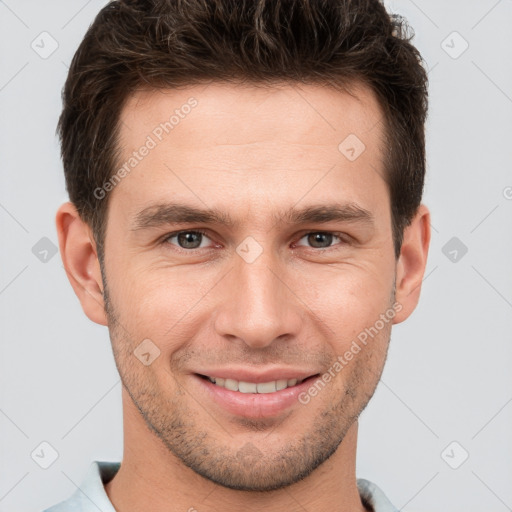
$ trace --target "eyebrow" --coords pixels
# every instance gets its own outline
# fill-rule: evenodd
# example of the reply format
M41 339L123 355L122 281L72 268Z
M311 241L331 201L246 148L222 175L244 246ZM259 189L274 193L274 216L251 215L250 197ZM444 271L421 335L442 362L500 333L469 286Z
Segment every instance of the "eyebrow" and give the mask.
M232 219L230 215L220 210L212 208L203 209L180 203L167 203L152 205L145 208L136 215L132 227L133 231L157 227L164 225L187 223L218 224L232 229L240 226L240 222ZM354 202L340 204L317 204L299 208L294 207L273 214L272 217L275 224L282 223L296 224L338 222L353 222L365 224L371 227L374 223L374 215Z

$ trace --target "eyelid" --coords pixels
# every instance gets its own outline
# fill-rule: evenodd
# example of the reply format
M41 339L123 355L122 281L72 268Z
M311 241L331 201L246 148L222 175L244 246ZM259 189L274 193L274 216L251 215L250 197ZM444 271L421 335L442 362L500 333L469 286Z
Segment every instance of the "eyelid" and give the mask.
M338 245L348 244L353 240L351 236L343 232L330 231L326 230L305 230L295 237L297 241L293 243L293 247L305 247L316 252L327 251L334 248ZM332 235L340 240L340 242L331 246L323 248L318 248L296 244L299 241L307 235L312 234L317 234L319 233ZM169 243L169 239L182 233L201 233L201 234L215 243L211 236L209 236L208 230L199 228L194 228L190 229L183 229L168 233L162 237L161 242L164 243ZM172 244L178 251L182 251L188 253L196 252L201 248L191 249L185 249L174 244ZM214 247L204 247L200 249L211 249Z
M164 243L169 243L169 239L182 233L200 233L204 236L209 239L213 242L212 238L211 238L206 230L199 228L195 229L183 229L168 233L165 234L161 239L161 243L166 244ZM185 249L174 244L171 244L179 251L183 251L189 253L191 253L199 250L199 248L195 249ZM204 247L201 249L211 249L211 247L206 248Z
M308 230L299 235L298 242L307 235L312 234L329 234L334 236L340 240L340 243L324 248L318 248L307 246L299 246L304 247L317 251L324 251L335 248L337 245L348 244L353 239L349 235L343 232L339 232L324 230Z

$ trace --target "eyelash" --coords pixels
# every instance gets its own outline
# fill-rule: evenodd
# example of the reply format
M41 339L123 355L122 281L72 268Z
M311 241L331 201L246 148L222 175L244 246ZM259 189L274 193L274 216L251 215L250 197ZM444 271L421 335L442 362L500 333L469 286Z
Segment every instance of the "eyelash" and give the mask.
M189 249L185 249L174 244L170 244L169 240L183 233L199 233L208 238L210 238L205 230L199 229L194 229L192 230L181 230L167 234L162 240L162 244L173 245L179 252L190 253L197 252L201 248ZM309 231L302 234L299 239L300 240L306 236L312 234L323 234L332 235L340 240L340 245L344 245L349 242L345 239L349 236L341 232L319 231ZM332 246L324 248L307 247L307 248L316 252L323 252L336 247L337 244ZM205 248L209 250L214 248Z

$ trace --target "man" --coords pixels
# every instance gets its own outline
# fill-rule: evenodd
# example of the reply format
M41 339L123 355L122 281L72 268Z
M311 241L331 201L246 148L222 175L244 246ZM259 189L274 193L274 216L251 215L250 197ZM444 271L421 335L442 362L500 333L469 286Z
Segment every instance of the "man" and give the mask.
M109 328L115 361L123 383L124 453L121 463L94 461L80 491L49 511L206 511L225 510L387 512L396 510L378 485L355 476L358 418L375 391L386 359L392 325L406 320L418 303L430 238L429 210L421 202L425 170L424 126L427 109L427 79L419 54L406 36L404 21L389 16L378 0L290 0L286 2L225 0L127 0L110 2L97 16L74 57L63 94L64 108L58 125L70 202L60 207L56 220L64 268L88 318Z

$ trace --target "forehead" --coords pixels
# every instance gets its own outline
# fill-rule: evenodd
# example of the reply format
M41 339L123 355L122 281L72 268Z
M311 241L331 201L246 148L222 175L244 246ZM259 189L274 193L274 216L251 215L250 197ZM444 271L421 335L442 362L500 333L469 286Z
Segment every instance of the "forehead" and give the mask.
M120 115L122 139L127 140L141 130L145 133L151 133L162 124L170 123L172 131L180 132L183 136L202 132L202 136L209 135L208 140L213 136L216 144L234 144L269 140L278 132L280 136L279 143L285 142L287 132L291 141L306 144L318 144L335 143L345 130L355 130L363 140L371 132L381 136L383 112L373 90L361 83L353 83L348 91L317 84L278 83L271 85L214 82L206 85L196 85L182 89L138 90L129 97ZM181 122L188 117L187 123ZM201 121L194 122L199 116ZM288 128L283 134L282 128ZM185 141L175 140L179 144ZM204 125L206 119L210 124ZM325 137L330 132L331 137Z
M338 191L370 202L374 193L388 193L383 178L383 113L372 90L362 85L353 86L350 94L327 86L284 83L270 87L222 83L211 83L176 89L138 91L129 98L120 116L120 166L130 161L134 164L127 178L114 189L114 195L122 194L132 207L145 207L145 199L164 202L172 195L185 200L207 198L210 205L224 197L229 197L233 206L247 209L256 204L269 204L272 198L281 203L295 204L306 191L311 200L335 198Z

